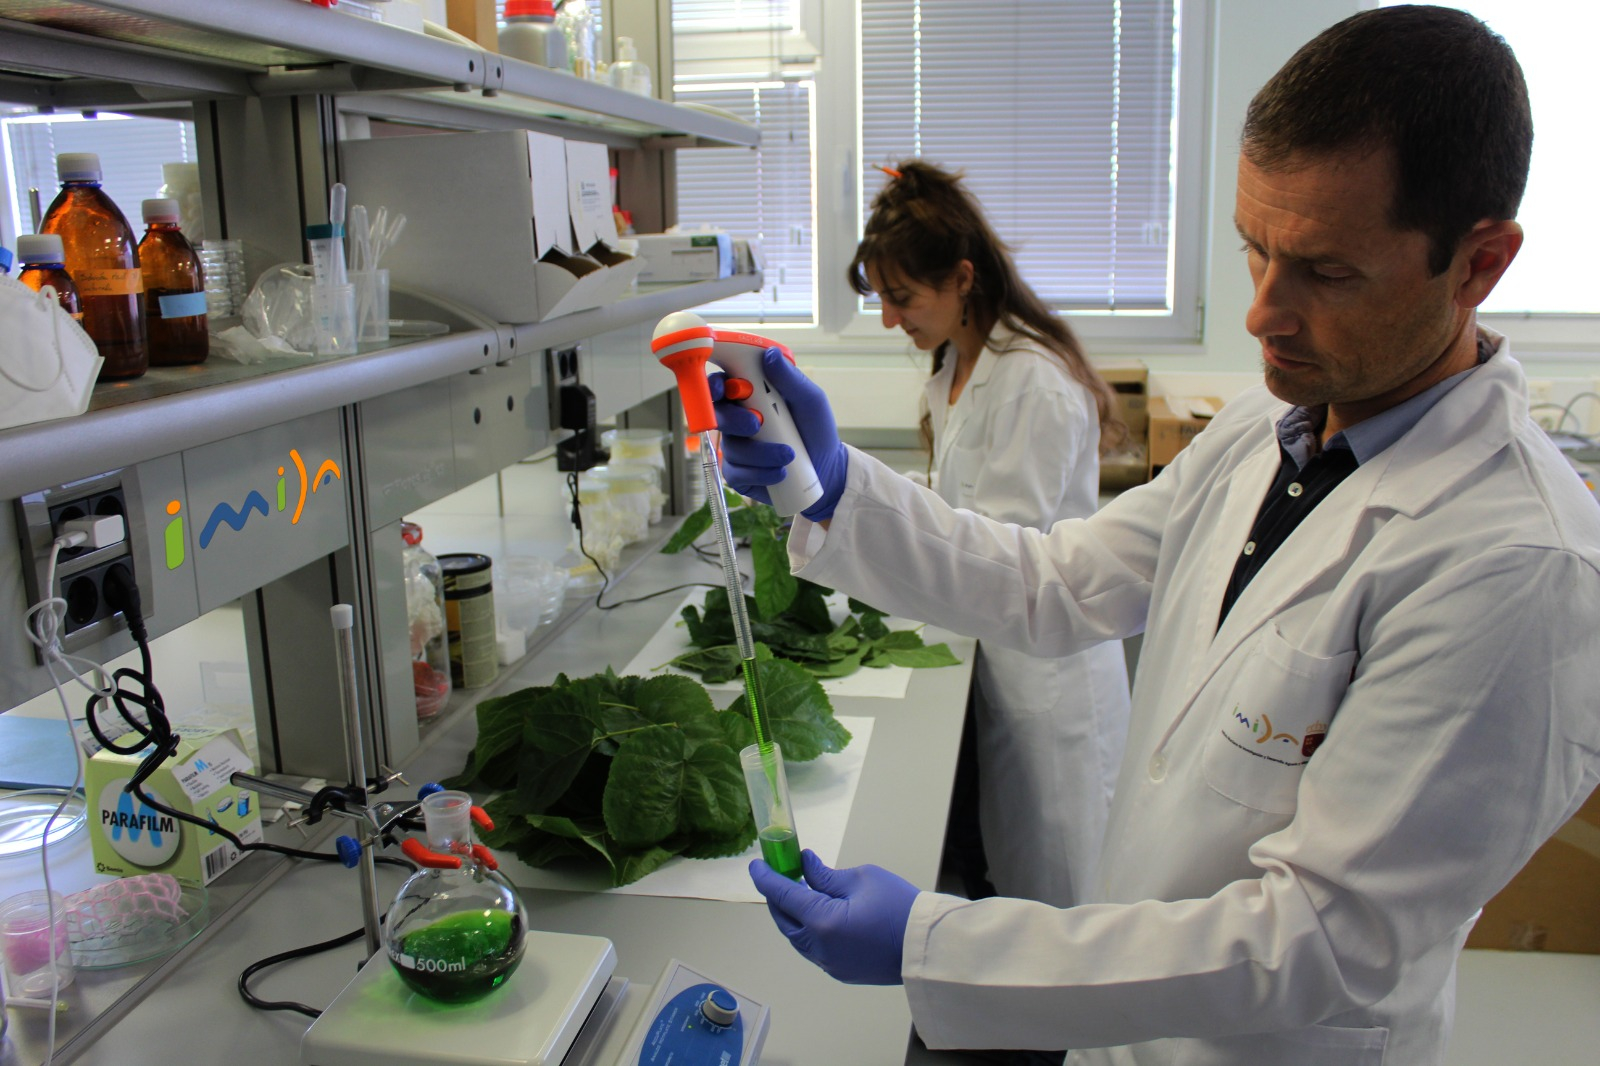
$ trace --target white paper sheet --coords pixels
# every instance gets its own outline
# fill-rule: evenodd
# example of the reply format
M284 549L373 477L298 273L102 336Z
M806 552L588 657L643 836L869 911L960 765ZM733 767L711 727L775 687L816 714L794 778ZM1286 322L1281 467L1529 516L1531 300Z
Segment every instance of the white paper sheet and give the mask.
M611 888L604 870L593 868L574 870L569 863L542 869L530 868L511 858L501 867L518 887L697 898L753 903L763 901L749 880L749 861L760 856L759 846L753 844L745 854L729 858L702 860L675 857L654 872L626 886ZM852 732L852 740L840 754L824 755L807 763L785 763L800 845L814 851L828 866L836 863L873 728L873 718L839 716L837 720Z
M619 673L623 675L651 676L664 673L678 674L699 680L698 675L681 671L669 665L672 659L693 649L681 616L682 607L703 604L705 593L692 591L648 642ZM846 677L820 679L824 691L831 697L904 698L909 685L912 669L898 665L880 668L863 668ZM712 692L736 693L742 691L741 681L705 685ZM836 619L843 617L844 597L838 596L828 600ZM903 629L917 624L905 620L889 618L884 621L893 629Z

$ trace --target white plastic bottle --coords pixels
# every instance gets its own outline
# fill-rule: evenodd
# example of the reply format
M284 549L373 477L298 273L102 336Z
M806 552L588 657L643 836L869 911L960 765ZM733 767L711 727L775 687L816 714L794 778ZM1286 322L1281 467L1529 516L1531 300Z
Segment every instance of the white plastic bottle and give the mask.
M597 47L593 17L586 0L564 0L556 17L556 25L566 37L569 67L573 73L582 78L593 80L597 78Z
M501 53L530 63L558 70L569 70L566 36L556 25L553 0L507 0L505 8L506 25L498 34L499 49Z
M179 227L185 237L195 248L199 248L206 237L203 202L198 164L179 162L162 164L164 183L156 194L158 198L169 198L179 201Z
M632 38L627 36L617 36L616 41L616 60L609 69L611 81L615 87L644 96L654 96L650 66L639 61L636 47Z

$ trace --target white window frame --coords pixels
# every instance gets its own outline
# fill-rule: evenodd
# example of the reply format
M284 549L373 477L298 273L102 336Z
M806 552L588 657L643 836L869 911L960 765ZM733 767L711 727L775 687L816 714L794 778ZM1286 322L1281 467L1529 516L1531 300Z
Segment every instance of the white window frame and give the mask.
M1592 362L1600 345L1600 313L1525 312L1480 312L1477 319L1480 324L1514 339L1517 352L1524 356L1536 352L1540 362L1576 361L1587 364ZM1382 6L1379 0L1362 0L1361 10L1369 10ZM1538 119L1535 115L1535 134L1537 143Z
M844 273L860 238L864 191L859 180L861 152L860 97L861 46L859 0L815 0L824 6L821 22L821 57L814 88L814 240L817 323L809 326L769 323L759 327L765 334L820 355L830 351L905 353L904 337L883 329L880 318L846 283ZM1135 351L1202 351L1206 255L1209 239L1207 163L1210 106L1211 0L1181 0L1179 105L1175 128L1174 308L1171 313L1072 311L1072 327L1100 352Z

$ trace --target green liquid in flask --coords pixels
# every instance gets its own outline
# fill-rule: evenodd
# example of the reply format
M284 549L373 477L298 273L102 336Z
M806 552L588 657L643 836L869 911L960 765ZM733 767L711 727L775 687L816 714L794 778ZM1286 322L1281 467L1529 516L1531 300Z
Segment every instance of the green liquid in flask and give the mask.
M794 880L799 880L802 874L801 851L794 830L786 828L770 828L759 832L759 842L764 860L777 872Z
M455 1003L473 1000L500 986L517 968L523 953L524 939L517 916L499 911L470 910L451 915L402 937L398 959L391 952L390 959L403 981L416 992L440 1002Z

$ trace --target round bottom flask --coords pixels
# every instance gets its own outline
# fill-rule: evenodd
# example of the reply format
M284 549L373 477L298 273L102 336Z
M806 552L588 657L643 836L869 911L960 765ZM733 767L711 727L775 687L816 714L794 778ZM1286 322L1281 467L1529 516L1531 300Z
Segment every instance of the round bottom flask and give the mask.
M431 999L449 1004L475 1000L505 983L516 970L524 954L528 918L519 895L504 877L473 857L469 814L472 799L462 792L441 791L422 800L430 849L440 858L458 858L459 868L423 868L402 885L389 911L385 927L385 947L392 965L408 987Z

